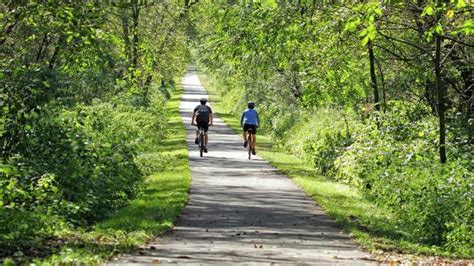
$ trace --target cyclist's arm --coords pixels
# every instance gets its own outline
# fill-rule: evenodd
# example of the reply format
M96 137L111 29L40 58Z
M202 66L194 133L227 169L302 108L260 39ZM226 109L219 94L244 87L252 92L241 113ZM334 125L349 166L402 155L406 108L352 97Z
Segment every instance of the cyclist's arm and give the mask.
M245 113L242 113L241 119L240 120L240 124L242 128L243 126L243 122Z
M208 123L210 126L213 126L213 112L211 107L209 106L207 106L208 110L209 110Z
M193 112L192 118L191 125L195 125L196 123L195 122L195 117L196 119L195 115L196 117L196 112Z

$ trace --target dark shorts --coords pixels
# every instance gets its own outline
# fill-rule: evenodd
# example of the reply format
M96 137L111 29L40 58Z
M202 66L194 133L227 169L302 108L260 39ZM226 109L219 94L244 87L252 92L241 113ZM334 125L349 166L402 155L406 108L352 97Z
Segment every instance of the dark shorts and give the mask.
M257 133L257 129L256 125L246 124L244 124L243 129L244 132L248 132L247 131L253 134L256 134Z
M205 132L208 132L209 124L208 122L197 122L197 128L200 129L202 128Z

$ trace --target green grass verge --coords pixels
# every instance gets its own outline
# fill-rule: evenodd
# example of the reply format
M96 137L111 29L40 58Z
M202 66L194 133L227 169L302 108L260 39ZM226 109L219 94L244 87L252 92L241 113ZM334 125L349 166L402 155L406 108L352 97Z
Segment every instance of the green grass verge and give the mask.
M182 88L179 83L166 107L170 112L169 131L168 138L164 141L163 146L160 150L161 154L168 162L164 170L147 177L143 192L127 206L120 210L109 218L97 224L90 230L85 230L59 233L57 247L49 257L36 260L36 264L48 265L69 264L98 264L110 259L117 254L130 252L142 245L150 241L158 235L170 229L183 208L187 202L191 176L188 161L188 155L186 143L186 132L179 114L179 105L182 92ZM4 264L9 264L8 259Z
M367 200L355 189L336 182L324 176L317 174L311 164L274 147L270 137L261 132L258 136L257 151L260 156L287 175L322 207L332 217L366 250L375 254L380 254L381 258L387 257L387 253L396 254L401 254L440 256L449 258L452 254L437 247L422 245L415 243L404 241L395 224L390 222L390 213ZM203 73L198 76L209 94L210 103L218 116L237 133L241 132L239 118L240 114L232 114L222 101L218 90L210 78ZM412 258L416 261L420 258Z

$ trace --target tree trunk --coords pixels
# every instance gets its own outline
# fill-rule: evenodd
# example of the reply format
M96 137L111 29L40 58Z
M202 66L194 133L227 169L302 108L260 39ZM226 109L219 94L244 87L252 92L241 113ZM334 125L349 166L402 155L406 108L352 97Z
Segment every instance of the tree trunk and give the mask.
M63 45L63 40L60 36L59 38L53 52L51 59L50 59L48 67L50 70L53 69L55 64L57 60L57 57L62 45Z
M373 52L373 48L372 41L369 41L367 45L369 51L370 69L371 85L373 89L373 93L374 99L375 109L380 112L380 102L378 89L376 77L375 68L375 57Z
M43 52L43 49L47 41L48 36L47 32L45 32L38 50L36 57L36 63L39 63L40 60Z
M445 113L445 100L446 95L445 88L442 81L441 72L441 39L442 37L437 34L436 39L434 66L435 70L436 84L438 103L439 130L439 154L441 163L446 163L447 160L446 155L446 136ZM438 0L438 5L439 7L442 1Z

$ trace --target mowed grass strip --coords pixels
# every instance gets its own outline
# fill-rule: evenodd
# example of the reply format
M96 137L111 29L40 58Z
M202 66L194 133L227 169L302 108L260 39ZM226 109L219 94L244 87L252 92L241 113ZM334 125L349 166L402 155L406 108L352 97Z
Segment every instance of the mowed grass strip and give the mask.
M186 132L179 113L179 107L182 90L181 84L177 84L177 88L172 93L171 99L167 103L166 107L169 111L170 119L168 125L169 130L167 139L163 142L159 152L161 157L166 161L163 170L147 177L143 192L127 206L123 208L106 220L95 225L92 230L87 230L68 232L62 232L57 236L61 243L49 258L35 260L37 264L47 265L68 264L100 264L119 254L130 252L152 240L158 235L172 228L174 222L187 202L191 176L188 161L188 153L186 143Z
M341 227L345 230L360 244L362 248L378 256L380 260L388 262L407 261L407 260L422 261L426 259L418 255L438 256L449 258L452 254L436 247L405 241L402 234L398 229L388 211L377 206L362 196L357 189L339 183L317 173L310 163L279 149L273 145L271 138L264 133L261 129L257 137L257 153L275 167L287 175L310 196L314 199L316 203L322 206L326 213L335 219ZM223 106L222 97L214 82L204 73L200 73L199 77L203 85L209 93L210 103L219 117L237 133L241 134L240 121L240 114L234 114L228 111L230 108ZM398 256L402 253L412 254L408 256ZM453 261L447 260L447 264ZM258 111L258 102L256 108Z

